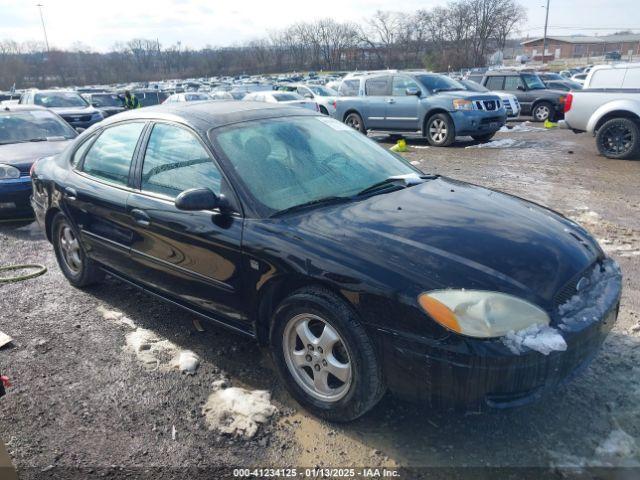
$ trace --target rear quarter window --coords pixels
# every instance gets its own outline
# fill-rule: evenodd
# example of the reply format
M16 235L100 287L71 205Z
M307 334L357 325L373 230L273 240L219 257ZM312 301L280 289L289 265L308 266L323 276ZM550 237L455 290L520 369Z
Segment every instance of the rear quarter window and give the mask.
M382 77L380 78L372 78L365 81L365 92L367 96L383 96L388 95L388 82L387 77Z
M490 76L492 77L488 77L485 86L488 90L502 90L503 88L503 83L504 77L500 76Z
M357 79L353 80L346 80L341 83L339 90L339 96L358 96L359 85L360 81Z

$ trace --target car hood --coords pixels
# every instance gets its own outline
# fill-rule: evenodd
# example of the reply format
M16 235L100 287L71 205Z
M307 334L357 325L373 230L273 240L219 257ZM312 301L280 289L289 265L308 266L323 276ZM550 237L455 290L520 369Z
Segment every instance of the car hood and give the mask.
M91 106L85 107L53 107L49 109L53 111L62 116L65 115L83 115L92 114L98 111L97 109Z
M459 98L479 100L497 100L500 98L492 92L476 92L464 90L457 90L455 91L448 91L438 92L436 95L439 97L445 97L453 99Z
M568 282L591 265L602 253L600 247L583 228L555 212L517 197L450 179L439 177L416 186L362 200L314 210L290 217L297 235L306 233L310 242L335 244L328 250L339 252L345 264L375 263L377 267L386 267L387 271L401 274L419 289L452 288L468 288L501 291L524 297L550 308L554 295Z
M29 142L4 145L0 145L0 163L12 165L17 167L21 165L30 165L35 161L43 157L57 154L66 148L72 140L37 142Z

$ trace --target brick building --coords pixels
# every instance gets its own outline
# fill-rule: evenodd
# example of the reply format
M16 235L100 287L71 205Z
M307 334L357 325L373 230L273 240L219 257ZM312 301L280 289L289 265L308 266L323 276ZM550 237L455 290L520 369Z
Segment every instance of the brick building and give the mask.
M597 56L602 56L606 53L614 51L620 52L623 58L632 55L640 55L640 34L618 34L602 36L587 36L583 35L561 36L547 36L545 56L549 58L577 58ZM542 59L543 37L538 37L521 43L525 54L534 59Z

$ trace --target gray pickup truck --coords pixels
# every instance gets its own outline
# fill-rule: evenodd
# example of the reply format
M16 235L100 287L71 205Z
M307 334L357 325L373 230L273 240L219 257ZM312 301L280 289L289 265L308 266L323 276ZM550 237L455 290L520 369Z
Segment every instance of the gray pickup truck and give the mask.
M446 76L432 73L411 71L368 74L343 80L339 90L340 95L336 101L335 118L365 134L368 130L398 133L421 133L432 146L450 146L454 141L456 136L472 136L475 140L483 142L490 140L493 136L506 122L506 111L499 97L495 95L468 91L460 83Z
M640 64L630 65L602 66L596 67L590 72L585 83L587 88L569 93L565 102L565 118L563 126L577 132L587 132L596 136L596 144L600 153L608 158L621 159L639 158L640 154Z

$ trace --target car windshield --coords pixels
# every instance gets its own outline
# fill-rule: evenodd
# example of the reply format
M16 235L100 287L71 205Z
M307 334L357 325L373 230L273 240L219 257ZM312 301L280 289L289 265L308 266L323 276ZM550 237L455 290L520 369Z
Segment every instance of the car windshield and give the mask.
M489 92L489 90L485 87L479 84L474 81L468 80L462 80L459 82L465 86L467 90L475 92Z
M538 75L532 74L522 74L522 78L526 85L529 90L541 89L545 89L546 87L544 83Z
M114 94L106 94L102 95L91 95L91 102L94 106L99 107L123 107L123 101L118 95Z
M13 112L0 114L0 144L5 144L35 141L58 140L70 139L76 137L76 132L65 122L55 115L48 111L40 110L32 110L34 111Z
M315 94L321 96L337 96L337 92L336 91L326 87L320 86L309 86L308 88Z
M447 91L466 90L466 89L461 83L443 75L430 74L428 75L419 75L415 77L431 92Z
M347 199L367 188L393 176L404 175L419 175L420 173L409 164L351 128L336 120L318 116L300 116L247 122L211 131L210 136L213 143L225 158L258 205L269 214L312 202L336 197Z
M35 93L34 104L50 108L79 107L85 107L89 105L78 93L72 92L50 92L46 93Z
M185 94L185 97L186 101L192 101L209 100L210 98L208 95L200 93L187 93L189 94Z
M563 80L563 78L560 74L554 73L548 73L544 74L544 79L547 80Z
M275 98L275 100L279 102L284 101L290 101L301 100L302 98L301 96L297 94L292 92L287 92L289 93L276 93L272 94L273 98Z

